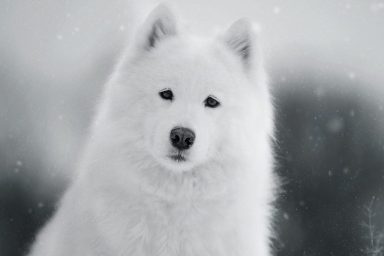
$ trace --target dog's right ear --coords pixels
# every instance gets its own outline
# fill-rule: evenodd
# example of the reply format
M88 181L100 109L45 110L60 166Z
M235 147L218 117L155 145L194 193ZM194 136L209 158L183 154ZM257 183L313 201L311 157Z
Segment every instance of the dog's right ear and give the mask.
M176 19L169 7L164 4L160 4L150 13L148 17L143 26L139 32L137 38L137 46L143 50L150 51L157 47L162 41L177 34L177 28Z

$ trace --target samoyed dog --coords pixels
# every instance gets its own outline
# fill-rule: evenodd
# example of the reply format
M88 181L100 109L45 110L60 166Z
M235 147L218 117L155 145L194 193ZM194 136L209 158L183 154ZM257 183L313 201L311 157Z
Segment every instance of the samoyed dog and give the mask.
M115 69L106 87L76 179L65 194L55 215L38 236L30 255L37 256L264 256L270 255L271 219L276 180L272 170L271 137L273 133L273 112L263 67L258 35L251 22L245 19L238 20L221 34L210 39L193 37L181 29L178 20L167 6L159 5L148 17Z

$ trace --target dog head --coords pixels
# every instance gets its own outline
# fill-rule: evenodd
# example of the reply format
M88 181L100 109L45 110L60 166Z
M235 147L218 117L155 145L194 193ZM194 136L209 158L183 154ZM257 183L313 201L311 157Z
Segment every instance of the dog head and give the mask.
M257 146L259 136L265 137L265 133L271 130L271 113L258 44L258 37L251 23L246 20L238 20L223 35L210 39L194 38L180 30L177 20L168 8L162 5L152 12L138 32L133 44L119 66L119 75L115 84L119 88L113 90L114 100L113 116L120 118L122 123L127 122L120 127L131 127L125 131L134 135L133 145L138 152L142 152L163 167L176 172L182 172L194 169L207 163L227 161L235 156L247 157L248 149Z

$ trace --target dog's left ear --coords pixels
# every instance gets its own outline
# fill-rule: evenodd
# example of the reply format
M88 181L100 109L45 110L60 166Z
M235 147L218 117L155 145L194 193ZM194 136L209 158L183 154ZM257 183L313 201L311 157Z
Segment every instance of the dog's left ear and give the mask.
M137 46L143 50L150 51L157 47L159 43L168 38L172 37L176 35L178 30L177 27L176 19L172 12L168 6L164 4L160 4L150 13L147 19L139 32L137 36Z
M258 33L255 27L252 22L247 19L243 18L233 23L226 32L223 37L224 43L241 61L244 68L246 72L251 72L258 69L256 68L260 63L261 59L260 48L258 40Z

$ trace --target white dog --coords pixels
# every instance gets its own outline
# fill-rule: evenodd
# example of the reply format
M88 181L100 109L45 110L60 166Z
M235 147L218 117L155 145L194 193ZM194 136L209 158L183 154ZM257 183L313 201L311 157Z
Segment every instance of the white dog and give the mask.
M271 136L273 132L273 113L259 49L259 39L251 23L243 19L236 22L220 36L208 40L189 36L181 31L175 18L167 7L160 5L149 16L119 63L108 84L79 170L79 174L64 196L57 213L39 235L30 255L37 256L221 256L270 256L270 222L276 181L272 169Z

